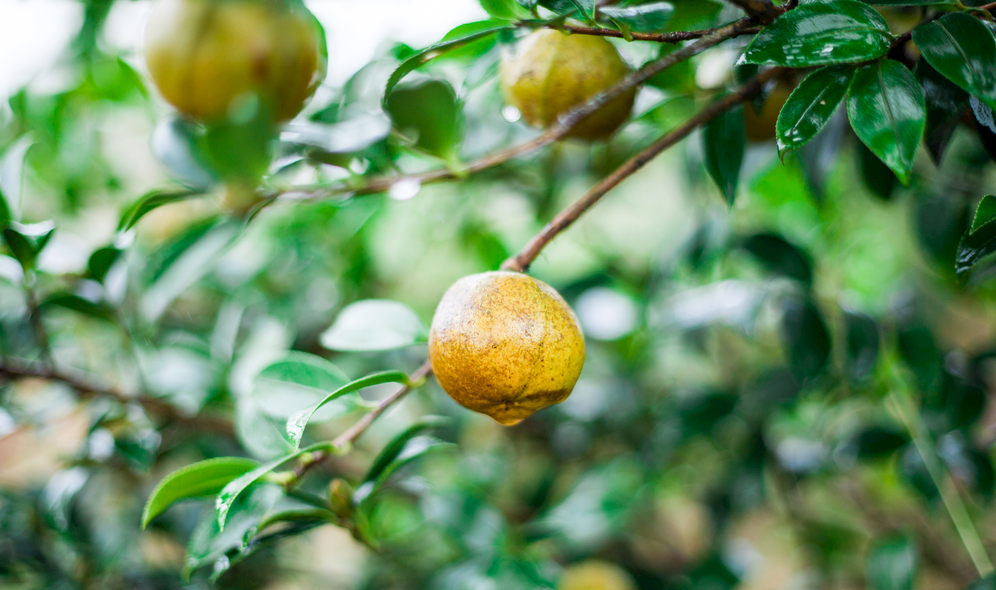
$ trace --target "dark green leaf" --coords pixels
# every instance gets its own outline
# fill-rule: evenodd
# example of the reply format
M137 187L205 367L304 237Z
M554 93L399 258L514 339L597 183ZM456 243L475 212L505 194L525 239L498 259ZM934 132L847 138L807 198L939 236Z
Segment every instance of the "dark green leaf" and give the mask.
M105 302L94 302L74 294L63 293L53 295L44 300L41 304L43 308L53 306L61 307L75 311L87 316L116 324L117 318L116 313L114 308Z
M890 50L891 38L886 21L879 13L865 4L852 0L840 0L830 3L819 2L802 5L784 14L762 30L748 46L744 56L748 62L766 65L778 65L788 67L802 67L866 61L884 56Z
M100 248L93 252L88 260L87 268L89 277L102 283L107 273L114 264L120 257L123 251L112 246Z
M964 235L959 243L955 267L957 273L962 274L970 269L984 257L996 251L996 196L987 195L982 198L978 206L969 231Z
M831 347L830 335L820 313L810 300L787 299L784 304L782 322L782 337L783 347L788 357L795 377L803 384L813 380L822 373L829 359Z
M440 42L420 51L403 62L391 75L385 87L384 95L385 101L391 96L396 85L408 74L426 63L447 52L501 31L511 31L515 29L514 25L502 23L493 27L478 31L461 38Z
M426 416L421 418L408 428L393 438L382 450L375 459L363 479L364 482L371 482L379 480L388 470L393 462L398 459L408 442L428 430L445 425L449 420L439 416Z
M165 477L153 491L146 502L142 517L142 527L145 528L151 520L164 511L174 502L185 499L212 496L219 492L231 481L257 467L259 463L250 459L234 457L223 457L198 462L173 472Z
M918 6L941 5L949 5L954 4L954 0L861 0L864 2L871 5L884 6Z
M913 39L926 61L938 72L967 92L983 101L992 108L996 108L996 40L990 30L976 18L966 13L954 12L945 15L937 20L919 25L913 31Z
M376 479L365 481L353 494L352 501L353 505L360 505L366 500L375 494L382 488L392 475L406 465L430 452L437 451L452 447L452 443L448 443L431 436L416 436L405 441L400 451L379 475Z
M869 378L873 373L878 357L880 335L877 322L868 315L858 312L844 310L844 323L846 331L847 346L846 367L848 377L855 382L861 382Z
M910 485L928 501L933 501L939 497L939 492L921 456L912 442L906 445L902 455L900 465L902 475Z
M897 61L884 60L861 68L857 73L851 87L847 107L852 127L864 144L892 170L904 185L908 185L914 156L924 131L926 114L923 95L918 84L910 71Z
M881 459L892 455L909 442L909 436L900 429L888 427L871 427L856 434L851 440L858 458L866 460L871 459Z
M5 242L13 255L20 263L24 269L32 269L38 256L50 240L55 230L54 223L48 222L29 224L21 224L13 222L7 227L3 228L2 234Z
M243 474L232 480L223 487L216 498L215 507L217 517L218 531L224 531L227 517L236 499L251 485L270 472L287 462L297 458L307 453L330 450L327 443L319 443L267 462Z
M385 101L384 108L391 118L394 128L417 148L428 153L448 161L456 161L459 154L459 146L463 136L464 121L461 104L449 83L443 80L430 79L419 82L395 87Z
M968 104L969 95L942 76L926 60L920 59L916 64L915 75L924 93L926 108L925 143L935 163L939 163L950 139L960 120L960 116Z
M914 579L918 565L918 557L916 549L910 540L904 537L897 537L878 542L871 550L867 563L866 577L869 590L912 590Z
M321 345L331 350L354 351L374 351L394 349L425 341L427 330L418 317L412 310L400 302L388 300L371 299L356 302L347 306L340 312L335 321L320 337Z
M802 250L788 242L778 235L770 233L761 233L749 237L744 240L742 247L755 256L762 262L769 271L797 280L807 286L811 284L812 274L810 257Z
M742 107L738 106L720 115L708 123L703 130L703 148L706 168L722 192L727 202L731 207L735 199L744 154L746 138L744 126Z
M143 216L161 206L182 201L201 196L202 192L187 189L181 190L157 190L147 193L131 204L121 215L118 227L119 231L127 230L134 226Z
M805 144L817 134L827 123L846 94L855 73L854 66L844 65L824 67L807 76L792 93L779 114L776 125L776 136L778 148L781 153L797 149Z
M649 3L623 7L615 6L606 6L600 9L599 13L609 18L617 24L622 26L631 31L648 32L655 32L664 30L674 12L674 6L668 2L653 2Z
M246 539L250 531L256 528L265 516L282 497L282 490L275 486L255 486L239 498L230 509L228 523L226 527L221 527L215 518L204 518L193 532L187 547L187 555L184 566L184 573L188 578L195 569L212 563L211 579L216 579L233 565L253 550L254 546L247 546Z
M856 150L861 178L866 186L873 195L885 201L889 201L900 184L899 180L893 171L863 144L858 144Z
M289 438L295 447L299 444L307 425L312 419L315 413L334 400L346 394L360 390L370 386L393 382L409 386L409 380L406 373L398 371L390 371L375 374L353 381L337 389L313 406L296 413L288 419L286 428Z
M920 389L924 391L932 391L939 381L942 359L932 333L928 327L921 325L912 325L908 326L901 326L897 331L897 342L900 355L915 375Z

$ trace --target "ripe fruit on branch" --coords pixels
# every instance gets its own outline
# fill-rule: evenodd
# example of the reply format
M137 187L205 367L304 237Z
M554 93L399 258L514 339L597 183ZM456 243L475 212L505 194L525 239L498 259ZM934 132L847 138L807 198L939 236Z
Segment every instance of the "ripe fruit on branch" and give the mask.
M527 122L535 127L546 128L554 124L560 116L585 103L590 98L612 87L632 71L612 44L602 37L585 35L568 35L552 29L540 29L519 41L513 53L503 56L501 64L501 85L507 102L516 107ZM606 139L625 122L631 112L637 89L630 89L581 122L569 133L569 137L591 140Z
M324 75L326 65L317 24L303 5L287 0L158 0L147 24L144 54L152 78L164 99L188 117L204 122L217 122L226 119L238 99L255 95L262 105L271 110L272 121L287 121L299 112Z
M454 283L444 295L433 317L429 337L429 357L438 382L453 399L465 407L488 415L503 425L513 425L540 409L562 401L570 394L579 376L585 357L584 339L577 318L562 297L547 284L522 273L495 271L467 276Z

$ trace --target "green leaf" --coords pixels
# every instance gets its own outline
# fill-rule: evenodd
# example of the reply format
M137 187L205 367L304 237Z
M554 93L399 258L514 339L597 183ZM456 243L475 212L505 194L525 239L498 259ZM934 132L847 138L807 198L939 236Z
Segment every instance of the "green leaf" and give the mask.
M107 273L114 264L122 255L123 251L112 246L107 246L94 251L88 259L87 270L89 277L99 282L103 282Z
M105 302L97 302L89 300L74 294L66 293L60 293L48 297L41 304L42 308L54 306L72 310L93 318L113 323L117 323L117 316L114 308Z
M448 423L448 419L440 416L426 416L421 418L408 428L393 438L382 450L377 456L363 479L364 484L373 482L382 481L393 471L392 464L402 456L406 446L409 442L428 430L442 426ZM364 493L369 496L369 491Z
M935 164L939 162L960 120L960 116L969 102L969 95L935 70L925 59L919 59L914 70L915 76L923 91L926 105L925 144Z
M337 366L318 356L300 352L291 352L262 369L253 380L252 396L267 415L285 420L303 410L310 407L333 391L337 390L351 381ZM334 414L323 419L333 419Z
M478 0L482 8L491 16L498 19L515 20L513 19L528 18L532 15L528 12L524 7L514 0Z
M876 426L862 430L850 439L858 458L864 460L872 460L885 458L893 455L910 441L909 436L902 430L891 427Z
M270 472L287 462L297 458L307 453L330 450L328 443L319 443L267 462L243 474L232 480L221 489L216 499L215 506L217 517L218 531L224 531L227 517L236 499L251 485Z
M288 436L295 448L299 445L305 429L308 424L312 419L315 413L331 402L344 395L375 385L394 382L405 385L410 383L406 373L398 371L389 371L370 375L347 384L334 391L312 407L297 412L288 419L286 428Z
M427 334L427 330L418 317L411 309L399 302L390 300L371 299L356 302L347 306L340 312L332 326L320 335L321 345L331 350L350 351L377 351L394 349L425 341Z
M859 144L856 149L859 160L859 167L861 178L868 189L877 197L885 201L889 201L900 184L898 179L894 172L863 144Z
M986 195L981 199L969 230L962 238L958 246L956 258L955 269L958 274L962 274L969 270L984 257L996 251L996 196Z
M657 32L665 29L674 12L674 6L668 2L652 2L650 3L624 7L614 6L607 6L600 8L599 14L609 18L615 23L631 31L646 32Z
M787 299L784 304L781 330L783 347L789 360L793 373L798 381L804 385L821 375L830 358L831 344L829 332L817 308L809 299Z
M924 59L938 72L967 92L983 101L991 107L996 109L996 41L989 29L976 18L966 13L954 12L946 15L935 21L919 25L913 31L912 36Z
M732 206L735 198L745 149L746 137L744 127L742 107L738 106L716 117L704 127L702 136L706 169L720 189L729 205Z
M868 558L866 576L869 590L912 590L914 578L918 565L917 551L909 539L902 536L878 542L872 549Z
M187 548L187 555L184 566L185 577L189 577L194 570L205 565L213 564L210 579L215 580L232 566L254 550L258 545L247 545L246 538L252 530L256 529L266 515L283 496L281 489L275 486L254 486L249 492L242 495L229 511L228 526L220 527L216 518L204 518L191 535Z
M190 189L180 190L158 190L150 191L128 206L122 214L119 221L118 230L123 231L131 228L146 214L164 205L183 201L202 196L201 192Z
M31 224L21 224L13 221L8 227L3 228L2 233L3 238L11 252L25 270L34 268L37 257L45 247L51 238L55 230L53 222L46 222Z
M765 65L776 65L788 67L805 67L866 61L884 56L890 49L892 39L885 19L876 11L865 4L852 0L838 0L834 2L805 4L784 14L760 32L748 46L744 56L747 62Z
M855 382L863 382L873 374L878 357L880 337L878 323L868 315L856 311L844 310L844 323L846 332L847 350L845 365L848 377Z
M862 67L856 74L849 93L847 108L852 127L863 143L892 170L904 185L908 186L915 153L924 132L926 115L923 95L911 72L898 62L889 59Z
M855 74L855 67L847 65L825 67L810 74L795 88L779 114L776 125L776 136L778 149L781 154L800 148L810 140L824 127L846 95Z
M252 455L260 459L267 460L293 452L298 448L288 439L283 419L270 416L260 405L253 395L237 396L234 421L235 431L237 438L244 448Z
M391 118L394 128L417 148L445 160L452 162L457 160L464 130L464 120L461 103L452 87L448 82L438 79L430 79L395 87L384 103L384 109Z
M215 185L216 179L206 163L208 156L204 151L205 131L203 127L176 116L163 118L153 131L151 138L151 150L156 157L179 182L197 192L207 192Z
M741 246L747 251L753 254L770 271L796 280L808 287L812 281L812 264L808 254L794 245L788 242L780 236L772 233L759 233L746 238Z
M202 461L189 465L166 476L151 493L144 507L142 518L142 527L145 528L151 520L163 512L174 502L185 499L212 496L220 492L226 484L257 467L259 463L250 459L231 457L224 457Z
M18 220L18 214L21 209L22 189L22 181L26 155L28 151L35 143L34 137L30 133L21 137L10 145L0 157L0 217L6 217L0 220L0 228L4 227L8 222Z
M951 5L955 3L954 0L861 0L868 4L880 6L918 6L941 5Z
M290 522L295 524L300 522L321 524L335 522L329 510L318 508L298 508L277 511L268 514L255 526L248 530L242 544L247 545L260 533L273 524Z
M391 96L396 85L408 74L428 62L448 52L501 31L511 31L515 29L515 24L501 23L489 28L477 31L464 37L440 42L422 50L404 61L390 76L386 85L384 93L385 101Z

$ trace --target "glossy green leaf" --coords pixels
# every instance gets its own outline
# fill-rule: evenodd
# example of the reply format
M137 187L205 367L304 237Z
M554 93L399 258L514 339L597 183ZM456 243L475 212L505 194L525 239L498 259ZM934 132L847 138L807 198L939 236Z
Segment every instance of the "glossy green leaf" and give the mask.
M805 67L866 61L884 56L890 49L892 38L885 20L879 13L867 5L853 0L839 0L834 2L805 4L784 14L762 30L747 47L744 57L750 63L791 67Z
M506 23L496 23L495 26L474 32L464 37L440 42L422 50L404 61L390 76L384 90L384 100L390 97L398 83L408 74L428 62L450 51L479 40L502 31L511 31L515 29L514 25Z
M347 306L340 312L335 321L320 337L321 345L331 350L352 351L377 351L394 349L425 341L427 334L427 330L418 317L411 309L399 302L390 300L371 299L356 302Z
M184 574L188 578L193 571L203 566L212 565L210 580L215 580L232 566L254 550L257 545L247 545L246 540L252 530L256 529L264 518L283 496L282 491L278 486L255 486L246 493L241 495L231 508L226 527L221 527L215 518L204 518L193 532L187 546L187 556L184 563Z
M105 302L97 302L89 300L74 294L66 293L59 293L50 296L44 300L41 304L43 308L54 306L72 310L84 315L97 319L113 323L117 323L117 317L115 309Z
M982 198L978 206L969 231L963 236L959 244L956 258L955 271L961 275L970 269L984 257L996 251L996 196L987 195Z
M738 106L718 116L705 125L702 133L705 164L707 170L719 188L727 202L731 207L735 199L745 148L746 139L742 107Z
M743 241L742 247L753 255L771 272L794 279L807 286L812 282L812 263L808 254L778 235L771 233L761 233L750 236Z
M262 369L253 380L252 396L266 414L285 420L303 409L311 407L330 393L351 381L337 366L318 356L294 351L287 354Z
M776 135L777 145L780 153L798 149L814 137L828 122L847 93L855 73L855 67L847 65L825 67L810 74L794 89L779 114L776 125Z
M531 16L527 10L515 0L478 0L482 8L491 16L498 19L503 19L510 20L524 18Z
M315 405L300 411L289 417L286 427L287 433L295 448L299 445L305 429L316 413L331 402L346 394L372 386L387 383L398 383L404 385L409 385L408 374L398 371L389 371L371 375L351 382L333 391Z
M918 565L918 557L916 549L907 537L896 537L881 541L875 544L871 550L867 562L866 577L869 590L912 590L914 579Z
M201 192L191 189L184 189L180 190L155 190L147 193L131 204L121 215L118 227L119 231L130 229L145 215L161 206L183 201L202 196Z
M935 70L925 59L917 60L915 76L923 91L926 105L925 144L935 163L939 163L948 143L960 120L960 115L968 105L969 95Z
M246 489L265 475L287 462L297 458L307 453L330 450L328 443L319 443L267 462L243 474L232 480L223 487L216 498L215 507L219 531L224 531L226 520L233 504Z
M852 127L863 143L891 169L904 185L908 185L916 150L924 133L926 115L923 95L912 73L901 64L890 59L862 67L856 74L849 93L847 108Z
M173 472L165 477L152 492L145 505L142 517L142 527L145 528L151 520L163 512L174 502L185 499L212 496L218 493L231 481L257 467L259 463L250 459L234 457L223 457L198 462Z
M610 19L619 26L631 31L648 32L657 32L663 30L670 20L674 12L674 6L668 2L654 2L630 6L607 6L600 8L599 14Z
M996 109L996 40L986 26L978 19L966 13L954 12L945 15L937 20L917 26L913 31L913 38L923 57L936 71L970 94L980 99L991 107Z

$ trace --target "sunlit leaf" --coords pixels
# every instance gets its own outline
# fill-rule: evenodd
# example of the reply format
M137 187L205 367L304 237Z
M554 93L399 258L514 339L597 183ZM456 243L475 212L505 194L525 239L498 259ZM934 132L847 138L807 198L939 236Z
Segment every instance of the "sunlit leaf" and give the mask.
M425 341L427 330L418 317L410 308L396 301L372 299L357 302L349 305L340 312L332 326L322 333L320 340L322 346L332 350L355 351L374 351L394 349Z
M146 527L151 520L163 512L174 502L185 499L212 496L218 493L231 481L257 467L259 463L250 459L234 457L223 457L198 462L173 472L165 477L151 493L144 507L142 518L142 528Z

